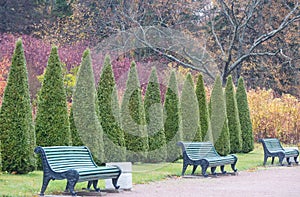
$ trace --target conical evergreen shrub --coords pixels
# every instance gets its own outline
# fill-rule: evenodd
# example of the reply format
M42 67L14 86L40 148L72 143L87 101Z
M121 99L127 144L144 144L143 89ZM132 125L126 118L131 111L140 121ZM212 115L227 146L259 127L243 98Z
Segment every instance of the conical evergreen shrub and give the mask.
M31 103L30 102L30 98L28 82L28 77L24 52L21 38L16 43L6 87L4 92L3 101L0 114L0 135L2 155L2 170L11 173L25 174L35 169L36 165L35 155L33 151L35 147L35 136L33 124Z
M213 141L216 149L218 153L222 155L226 155L230 153L230 136L228 128L228 124L226 114L226 108L224 95L221 81L220 76L217 76L212 90L210 104L210 114L211 128L213 137Z
M167 153L166 145L166 141L164 129L163 112L163 108L161 103L160 88L157 75L155 67L153 68L149 79L145 95L144 102L145 115L147 127L148 139L149 146L148 155L148 162L153 163L166 161Z
M164 114L165 118L164 119L164 126L167 148L167 162L172 162L176 160L180 157L181 153L181 152L180 148L176 145L176 143L182 140L182 134L180 128L179 130L180 119L179 104L178 87L175 73L176 72L172 71L170 77L168 85L165 96L164 107Z
M242 141L243 145L242 148L242 152L247 153L253 150L254 148L254 140L252 128L252 124L250 114L249 105L248 107L247 93L244 85L244 81L242 77L238 80L238 85L236 93L237 106L238 108L240 122L242 134Z
M0 173L2 170L2 161L1 148L1 140L0 142Z
M70 128L71 136L72 146L84 146L84 143L83 143L76 126L74 119L73 111L73 107L71 107L69 117L70 124Z
M92 153L94 158L98 164L105 161L104 148L103 135L103 131L99 120L98 111L97 100L97 96L94 77L90 52L89 48L83 52L82 61L77 75L75 91L74 90L73 99L72 110L74 122L72 129L76 128L77 133L81 140L84 145L88 146ZM74 144L78 142L73 142Z
M180 104L181 118L181 129L183 141L195 141L197 142L202 141L200 122L199 115L199 107L196 94L195 93L193 80L191 74L188 74L184 82L181 98Z
M236 99L235 92L232 79L232 76L229 76L227 80L226 87L225 87L226 107L226 112L228 121L228 125L230 136L230 147L231 153L237 153L241 152L242 148L242 143L241 128L240 124L238 111Z
M200 73L196 86L196 94L199 106L199 114L201 131L202 139L204 140L208 130L209 125L208 122L208 109L206 97L206 93L203 78L203 77Z
M148 139L145 120L145 115L144 108L141 95L141 90L136 67L136 63L132 62L127 81L126 87L121 106L121 118L122 128L124 132L126 149L127 161L135 162L139 162L146 161L147 157L147 152L149 147L148 144Z
M42 146L48 146L71 145L71 138L69 121L65 89L63 80L62 67L59 59L57 47L52 47L44 77L41 89L38 96L38 100L36 120L36 125L37 145Z
M98 97L98 105L100 116L100 120L103 130L104 134L103 139L104 137L104 149L106 156L106 162L117 162L117 161L121 162L126 160L126 152L124 134L121 128L119 104L117 94L117 89L111 64L109 56L106 55L102 72L98 85L97 93Z

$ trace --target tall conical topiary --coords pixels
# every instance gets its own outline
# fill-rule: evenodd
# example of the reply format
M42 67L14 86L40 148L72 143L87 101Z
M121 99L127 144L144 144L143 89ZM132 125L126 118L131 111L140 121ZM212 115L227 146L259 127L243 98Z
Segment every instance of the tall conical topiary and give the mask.
M42 146L47 146L70 145L71 143L71 138L66 96L63 79L62 68L59 58L58 53L57 47L52 47L44 77L41 89L39 93L38 100L36 120L36 125L37 145Z
M163 112L163 108L161 103L160 88L158 81L157 73L155 68L153 68L149 79L145 95L144 102L145 115L147 127L148 137L149 148L148 153L148 162L153 163L166 161L167 153L166 145L166 141L164 129Z
M104 162L105 158L104 152L103 131L99 119L97 112L98 111L97 102L97 96L94 77L90 52L89 48L83 52L82 60L77 76L75 90L73 94L73 98L72 111L74 120L74 124L72 127L72 129L76 128L78 136L79 136L83 144L89 147L97 163Z
M126 152L124 134L121 128L120 117L120 112L118 99L117 94L117 89L111 64L109 56L106 56L105 59L104 64L99 82L97 91L98 97L98 105L100 116L100 120L103 130L104 134L103 139L104 137L104 149L106 156L106 162L126 161Z
M9 74L6 87L4 92L3 101L0 114L0 135L2 155L2 170L10 173L12 172L22 174L24 174L34 170L36 166L35 156L33 151L35 146L35 136L33 124L31 103L30 102L30 98L28 82L28 77L24 52L21 39L19 39L16 43Z
M146 131L145 115L144 108L141 95L141 90L136 67L136 64L132 61L126 85L126 89L123 98L121 108L121 118L122 128L124 132L125 138L127 161L136 162L146 161L147 157L148 146L147 129Z
M228 124L226 114L226 108L224 95L221 81L220 76L217 76L212 90L210 104L210 114L211 128L213 136L213 141L216 149L218 153L222 155L226 155L230 153L230 137L228 128Z
M201 129L202 138L205 139L205 136L207 135L208 127L209 129L208 118L208 109L206 97L206 93L203 78L203 77L200 73L196 86L196 94L199 106L199 114Z
M2 161L1 148L1 140L0 142L0 173L2 170Z
M179 106L178 87L175 73L176 72L172 71L170 77L168 85L165 96L164 107L164 117L165 115L164 122L164 127L166 139L167 149L167 159L165 159L169 162L172 162L176 160L180 157L181 151L177 145L175 144L178 142L182 140L182 134L180 128L179 130L180 118Z
M76 126L74 119L73 111L73 107L71 107L69 117L70 124L70 128L71 136L72 146L84 146L84 143L83 143Z
M183 141L198 141L196 142L202 141L200 122L199 115L199 111L197 97L195 93L194 86L194 85L191 74L188 74L184 82L184 83L182 91L180 103L181 119L181 129Z
M254 148L254 140L252 128L252 124L250 116L250 114L247 97L247 93L244 85L244 81L242 77L238 80L238 85L236 93L237 106L238 108L240 122L242 134L242 140L243 144L242 148L242 152L247 153L253 150Z
M231 153L237 153L241 152L242 148L242 143L241 128L240 124L238 111L236 99L235 92L232 80L232 76L229 76L227 80L226 87L225 87L226 107L226 112L228 121L228 125L230 136L230 147Z

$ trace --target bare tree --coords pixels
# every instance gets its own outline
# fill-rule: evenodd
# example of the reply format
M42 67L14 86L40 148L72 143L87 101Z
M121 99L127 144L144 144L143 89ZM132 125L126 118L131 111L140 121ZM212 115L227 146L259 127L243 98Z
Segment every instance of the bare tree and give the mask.
M286 61L290 61L293 58L286 54L282 46L271 47L266 47L266 43L270 42L281 33L287 30L300 19L299 4L299 0L282 0L279 2L271 2L259 0L238 1L218 0L213 3L208 3L211 1L155 1L141 1L137 4L129 4L131 1L124 1L123 6L115 7L113 18L110 20L116 21L118 25L110 25L111 31L118 32L121 39L113 39L119 43L113 41L110 46L115 49L130 50L129 48L148 48L155 55L160 55L185 67L202 72L211 79L215 78L216 74L220 73L224 85L229 74L234 74L236 82L241 73L242 66L252 58L263 57L278 56ZM278 4L277 9L281 9L274 22L269 23L273 18L265 11L272 8L267 6ZM269 24L268 28L264 27Z
M299 0L291 1L287 1L275 2L284 5L286 13L282 18L278 20L278 24L271 27L267 31L260 32L259 28L263 29L266 21L258 21L259 15L263 15L264 9L268 5L261 0L252 0L245 2L217 0L216 5L213 20L211 20L211 30L216 44L213 46L217 46L219 51L217 54L219 55L218 60L222 74L222 81L224 85L228 76L234 71L236 71L236 79L238 79L241 73L241 68L244 61L249 60L250 57L267 56L275 56L280 55L285 58L290 59L283 52L283 48L275 48L271 50L263 46L263 44L269 41L291 25L300 19ZM225 28L226 33L222 32Z

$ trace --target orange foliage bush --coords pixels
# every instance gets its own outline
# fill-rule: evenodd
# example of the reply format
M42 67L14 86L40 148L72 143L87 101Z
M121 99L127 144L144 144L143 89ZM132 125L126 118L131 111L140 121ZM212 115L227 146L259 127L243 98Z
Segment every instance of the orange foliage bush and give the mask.
M2 103L2 99L4 91L6 84L6 79L7 77L10 64L10 61L8 57L2 57L0 60L0 107Z
M300 143L300 102L297 98L292 96L288 94L285 94L278 98L274 96L274 91L268 90L256 89L258 90L250 90L248 93L248 99L251 116L252 120L253 127L253 131L256 141L260 138L273 137L279 138L283 142L289 144L296 144Z

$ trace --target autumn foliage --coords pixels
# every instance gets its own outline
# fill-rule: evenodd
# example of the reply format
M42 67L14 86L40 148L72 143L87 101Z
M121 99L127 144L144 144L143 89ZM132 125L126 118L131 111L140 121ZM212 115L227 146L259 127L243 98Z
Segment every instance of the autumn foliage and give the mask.
M279 138L282 142L290 144L298 144L300 141L300 103L298 99L291 95L285 94L280 97L275 97L274 90L268 90L258 89L248 91L248 99L251 116L254 135L256 142L259 138L266 137L274 137Z

